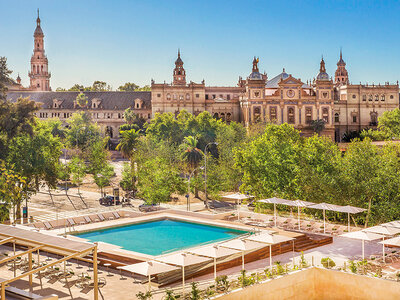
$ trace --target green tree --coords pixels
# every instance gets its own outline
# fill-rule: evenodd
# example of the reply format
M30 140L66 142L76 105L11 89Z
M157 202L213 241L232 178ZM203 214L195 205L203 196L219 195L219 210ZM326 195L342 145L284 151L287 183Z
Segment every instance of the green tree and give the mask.
M83 153L87 150L91 144L95 143L101 140L101 136L100 129L97 124L93 123L88 112L76 112L67 120L68 128L66 131L66 140L67 144L71 147L78 147Z
M7 203L7 207L12 207L13 210L14 222L16 218L20 218L18 209L18 213L16 212L16 208L19 208L24 199L27 197L27 193L26 180L18 174L12 169L7 166L4 161L0 160L0 201ZM2 210L0 216L1 223L9 219L9 216L7 212Z
M314 132L320 135L321 133L325 128L325 126L326 122L322 119L321 119L317 118L319 119L313 120L310 123L310 125Z
M399 139L400 137L400 109L398 108L395 109L391 111L385 111L378 119L378 129L383 132L383 133L387 138L392 139Z
M80 194L80 187L86 175L86 166L84 161L78 157L73 157L71 161L69 162L69 166L70 172L72 176L72 183L76 185L77 185L78 190L78 194Z
M0 100L6 100L7 85L13 82L11 78L10 77L10 73L11 75L12 71L8 69L7 62L7 58L5 57L1 57L0 55Z
M203 152L198 147L197 149L198 139L192 136L188 136L184 138L184 142L181 145L182 154L182 158L186 165L189 172L191 172L197 168L203 157Z
M137 89L135 90L138 91L151 91L151 87L148 85L146 85Z
M245 146L235 151L235 160L236 166L240 169L243 174L243 183L241 187L241 191L247 191L257 196L261 197L278 196L292 198L296 193L296 171L299 153L298 154L297 145L300 141L300 134L291 126L285 123L281 125L276 125L270 124L266 126L265 133L257 137Z
M87 155L85 156L88 162L87 167L87 172L93 174L95 174L104 169L106 165L109 158L109 153L107 149L106 149L108 142L109 138L107 137L102 140L98 140L92 143L88 148L86 152Z
M136 90L140 87L139 86L133 83L129 82L126 83L118 88L118 91L126 91L131 92Z
M109 164L105 163L102 167L101 169L97 169L95 173L93 174L94 180L96 184L100 189L101 195L104 196L104 192L103 191L104 187L109 186L111 182L111 179L114 175L114 171L113 167Z
M135 113L134 109L130 108L127 108L124 112L124 117L125 121L129 124L125 124L120 127L120 131L121 131L134 128L135 129L140 129L142 132L146 123L146 120L142 117Z
M169 201L172 194L176 192L180 194L184 193L185 187L183 180L180 176L179 169L175 166L170 164L169 161L161 157L154 157L156 158L151 158L138 165L138 195L144 199L148 203L156 203Z
M106 82L102 81L95 81L92 86L91 91L110 91L112 90L110 86L109 85L108 86Z
M75 85L68 89L68 91L80 91L85 89L83 85L75 84Z
M120 183L121 188L125 191L136 191L135 183L136 181L136 173L134 169L133 170L130 163L124 163L123 167L122 176Z

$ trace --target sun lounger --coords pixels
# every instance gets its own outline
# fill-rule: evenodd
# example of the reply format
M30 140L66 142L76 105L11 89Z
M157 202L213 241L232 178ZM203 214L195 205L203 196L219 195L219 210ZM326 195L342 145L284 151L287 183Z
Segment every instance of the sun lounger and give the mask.
M119 213L117 212L112 212L113 215L115 219L119 219L120 217Z
M92 221L89 216L83 216L83 217L87 224L88 223L92 223Z
M106 220L104 216L101 214L97 214L97 215L100 220L101 221L105 221Z
M67 221L70 226L72 226L76 225L75 221L71 218L68 218Z
M44 225L47 230L53 229L53 228L49 222L43 222Z

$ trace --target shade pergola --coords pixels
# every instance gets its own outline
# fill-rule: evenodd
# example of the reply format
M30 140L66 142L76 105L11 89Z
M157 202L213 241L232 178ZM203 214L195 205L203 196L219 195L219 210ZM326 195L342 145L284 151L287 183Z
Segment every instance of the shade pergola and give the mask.
M363 212L367 210L367 209L356 207L348 205L346 206L339 206L340 212L343 212L348 214L348 232L350 232L350 214L355 214Z
M353 239L357 239L362 240L362 258L364 261L364 242L367 241L371 241L379 239L381 239L385 236L382 235L370 232L361 231L357 231L355 232L351 232L343 234L340 236Z
M396 234L400 233L400 228L384 226L378 225L380 226L375 226L362 230L362 231L375 233L384 235L383 240L384 242L385 236L392 236ZM383 244L382 248L383 260L385 263L385 244Z
M251 199L249 198L254 198L254 196L250 195L243 194L239 193L233 193L228 195L222 196L222 198L234 200L237 202L237 206L238 220L240 219L239 213L240 215L240 210L239 203L244 200Z
M326 227L325 212L326 210L339 212L343 212L341 209L340 210L341 206L330 204L322 202L323 203L320 203L308 206L308 208L318 209L323 210L323 218L324 230L324 234L326 231Z
M146 262L138 263L125 266L121 266L116 268L123 270L133 273L142 275L148 277L148 289L150 292L151 288L151 276L154 275L174 270L178 269L177 267L158 262L154 261L148 261Z
M244 252L246 251L255 249L263 247L262 243L247 240L243 239L236 239L221 244L218 246L222 247L242 251L242 270L244 270L244 263L245 265L244 258Z
M298 214L298 228L300 231L300 207L308 207L312 205L315 205L315 203L306 201L298 200L294 200L296 201L290 201L291 203L286 205L295 206L297 206Z
M400 237L395 237L393 238L379 242L380 243L384 245L388 245L398 247L400 247Z
M296 206L292 204L295 202L293 201L274 197L266 199L260 200L257 201L257 202L270 204L274 204L274 222L275 228L277 225L277 217L276 204L280 204L287 205Z
M387 226L391 227L400 228L400 221L393 221L391 222L387 222L389 223L380 224L383 226Z
M247 240L261 243L268 244L269 246L269 253L270 267L272 270L272 245L281 243L289 241L293 241L293 257L294 255L294 242L295 238L293 238L277 234L273 235L265 232L258 235L253 235L245 239Z
M176 253L178 254L173 254L162 257L157 258L157 261L182 267L182 283L183 295L185 291L185 266L195 265L196 264L208 261L211 259L209 258L203 257L188 253Z
M219 258L238 253L241 251L233 249L228 248L220 247L217 245L209 245L211 246L207 246L192 250L190 250L190 253L211 258L214 260L214 278L216 278L217 271L216 268L217 264L216 262L217 258Z

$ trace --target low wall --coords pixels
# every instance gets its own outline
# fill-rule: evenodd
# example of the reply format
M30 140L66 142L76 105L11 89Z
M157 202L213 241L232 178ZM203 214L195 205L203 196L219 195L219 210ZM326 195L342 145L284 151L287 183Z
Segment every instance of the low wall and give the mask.
M316 300L320 299L329 300L341 300L345 299L364 300L394 300L400 299L400 283L392 281L352 274L343 272L317 268L312 268L300 271L275 279L243 289L218 297L218 300L259 300L266 299L270 300L279 299Z

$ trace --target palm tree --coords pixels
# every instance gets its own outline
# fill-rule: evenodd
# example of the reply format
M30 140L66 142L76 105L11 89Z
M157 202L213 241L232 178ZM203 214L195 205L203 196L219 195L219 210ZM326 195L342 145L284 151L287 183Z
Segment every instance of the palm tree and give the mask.
M318 136L319 136L321 132L325 129L325 120L321 119L317 118L319 119L314 120L310 122L310 126L313 128L314 132L318 134Z
M196 173L195 171L203 157L203 152L198 148L197 147L198 141L196 137L190 136L186 136L188 137L185 137L183 142L180 147L182 151L182 158L185 163L186 163L189 175L192 171ZM195 197L199 198L198 197L198 191L195 187Z
M131 129L129 130L125 130L120 132L121 136L120 141L116 148L116 150L120 151L125 157L129 158L130 162L130 166L132 177L132 186L135 186L136 178L133 174L135 169L134 162L134 158L133 154L138 143L140 137L140 133L139 130Z

